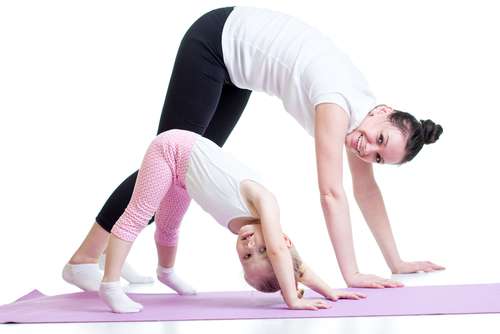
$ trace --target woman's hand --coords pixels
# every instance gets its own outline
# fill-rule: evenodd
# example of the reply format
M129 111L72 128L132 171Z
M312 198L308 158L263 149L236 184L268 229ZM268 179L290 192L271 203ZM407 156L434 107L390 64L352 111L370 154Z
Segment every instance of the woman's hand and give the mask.
M422 272L431 272L439 270L444 270L445 267L435 264L429 261L420 261L408 262L402 261L392 270L393 274L404 274Z
M337 301L340 299L350 299L357 300L366 298L367 296L364 294L356 292L344 291L334 291L332 290L324 294L325 298L326 298L332 301Z
M331 307L331 306L327 301L318 299L302 299L297 298L287 306L289 309L300 310L313 310L326 309Z
M362 288L388 288L403 287L404 285L400 282L393 280L383 278L375 275L371 275L356 273L346 281L349 287Z

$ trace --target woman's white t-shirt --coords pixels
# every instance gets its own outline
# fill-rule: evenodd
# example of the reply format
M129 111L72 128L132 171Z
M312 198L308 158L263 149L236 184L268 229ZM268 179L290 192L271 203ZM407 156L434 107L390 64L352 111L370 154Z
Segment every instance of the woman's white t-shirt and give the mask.
M349 117L349 132L356 128L369 111L375 106L375 100L364 77L344 53L335 46L330 39L314 28L291 16L265 9L242 7L235 7L227 19L222 32L222 46L224 61L233 84L240 88L264 92L280 98L285 108L305 129L310 135L314 135L314 114L315 106L321 103L335 103L344 109Z

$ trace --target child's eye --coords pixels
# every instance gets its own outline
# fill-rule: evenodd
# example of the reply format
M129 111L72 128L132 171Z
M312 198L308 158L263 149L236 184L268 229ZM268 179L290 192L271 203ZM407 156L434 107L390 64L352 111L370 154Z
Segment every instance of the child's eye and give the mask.
M249 234L241 238L242 241L246 240L250 237L254 235L253 234L254 233Z
M380 134L380 136L378 138L378 142L379 144L383 144L384 140L384 138L382 134Z
M382 160L380 155L378 153L376 156L375 162L376 160L376 163L381 163Z
M246 260L250 258L251 256L251 254L246 254L243 258Z
M261 247L259 250L260 253L262 254L266 252L266 247Z

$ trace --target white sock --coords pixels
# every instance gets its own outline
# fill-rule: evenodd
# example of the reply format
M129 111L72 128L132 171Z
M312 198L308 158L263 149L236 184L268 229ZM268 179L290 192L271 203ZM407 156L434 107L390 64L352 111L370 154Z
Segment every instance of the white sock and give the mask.
M126 262L125 262L122 268L121 275L121 277L128 281L129 283L134 284L141 284L152 283L154 282L154 278L150 276L147 276L141 275L133 268ZM101 255L99 259L99 265L102 270L104 270L105 264L105 255Z
M63 279L67 282L71 284L76 286L85 291L98 291L100 283L102 278L102 274L99 268L98 264L73 264L67 263L64 267L62 274Z
M119 281L114 282L101 282L99 290L99 295L104 302L111 308L113 312L118 313L132 313L139 312L144 307L140 304L135 302L127 296L123 290Z
M158 264L157 271L157 276L160 282L166 285L175 291L180 295L192 295L197 293L190 285L183 281L180 277L175 274L173 267L169 268L165 268L159 265Z

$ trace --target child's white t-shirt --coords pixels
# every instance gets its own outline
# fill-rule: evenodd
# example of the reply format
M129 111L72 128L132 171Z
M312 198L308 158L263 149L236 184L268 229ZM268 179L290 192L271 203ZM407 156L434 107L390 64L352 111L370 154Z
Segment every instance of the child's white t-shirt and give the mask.
M257 218L249 210L246 203L241 194L240 189L241 182L245 180L252 180L260 183L260 176L209 140L201 136L197 136L192 148L189 165L186 175L185 181L188 194L208 213L220 224L227 228L232 219L237 218Z

